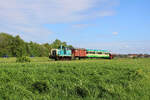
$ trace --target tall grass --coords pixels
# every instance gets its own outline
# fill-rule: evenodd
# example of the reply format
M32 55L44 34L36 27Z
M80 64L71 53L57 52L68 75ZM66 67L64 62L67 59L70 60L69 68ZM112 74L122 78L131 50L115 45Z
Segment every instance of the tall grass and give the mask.
M149 100L150 96L150 59L125 59L103 60L92 60L70 61L50 61L46 58L32 58L32 62L28 63L17 63L13 62L15 58L12 58L12 62L8 61L2 62L0 59L0 100L102 100Z

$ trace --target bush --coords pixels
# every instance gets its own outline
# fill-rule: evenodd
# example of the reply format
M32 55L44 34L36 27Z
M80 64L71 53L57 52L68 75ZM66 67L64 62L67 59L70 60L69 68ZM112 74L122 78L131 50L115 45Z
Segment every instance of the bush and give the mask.
M131 58L136 59L139 58L135 56Z
M30 58L25 56L21 57L18 57L16 60L16 62L31 62Z

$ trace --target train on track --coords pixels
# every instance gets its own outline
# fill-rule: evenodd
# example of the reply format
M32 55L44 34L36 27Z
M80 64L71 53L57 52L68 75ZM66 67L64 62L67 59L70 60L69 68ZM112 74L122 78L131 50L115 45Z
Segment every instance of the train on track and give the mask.
M112 59L113 57L111 53L107 50L103 50L89 49L80 49L82 48L76 49L71 49L67 47L60 46L60 48L58 49L52 49L49 57L50 59L54 59L55 61L58 60L70 60L77 59L81 60L79 59L91 58L89 59L95 58L99 59L100 58L108 59Z

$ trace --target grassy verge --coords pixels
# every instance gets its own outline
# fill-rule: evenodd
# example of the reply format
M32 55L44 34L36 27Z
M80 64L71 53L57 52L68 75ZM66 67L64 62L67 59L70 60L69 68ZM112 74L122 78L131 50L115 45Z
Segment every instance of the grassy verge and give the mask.
M150 96L150 68L150 59L125 59L103 60L85 60L77 61L79 60L73 61L49 61L48 58L32 58L32 62L28 63L15 63L15 58L9 58L4 61L1 57L0 62L0 99L5 100L50 100L100 100L98 99L106 100L149 100Z

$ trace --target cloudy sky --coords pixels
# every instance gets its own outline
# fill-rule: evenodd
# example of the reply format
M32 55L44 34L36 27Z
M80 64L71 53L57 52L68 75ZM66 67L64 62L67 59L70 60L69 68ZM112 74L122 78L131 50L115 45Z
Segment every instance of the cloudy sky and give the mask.
M150 0L0 0L0 32L5 32L14 35L19 35L26 41L32 41L40 43L46 43L46 42L50 43L57 38L63 41L65 41L77 47L85 48L102 49L106 49L110 50L114 53L150 53Z

